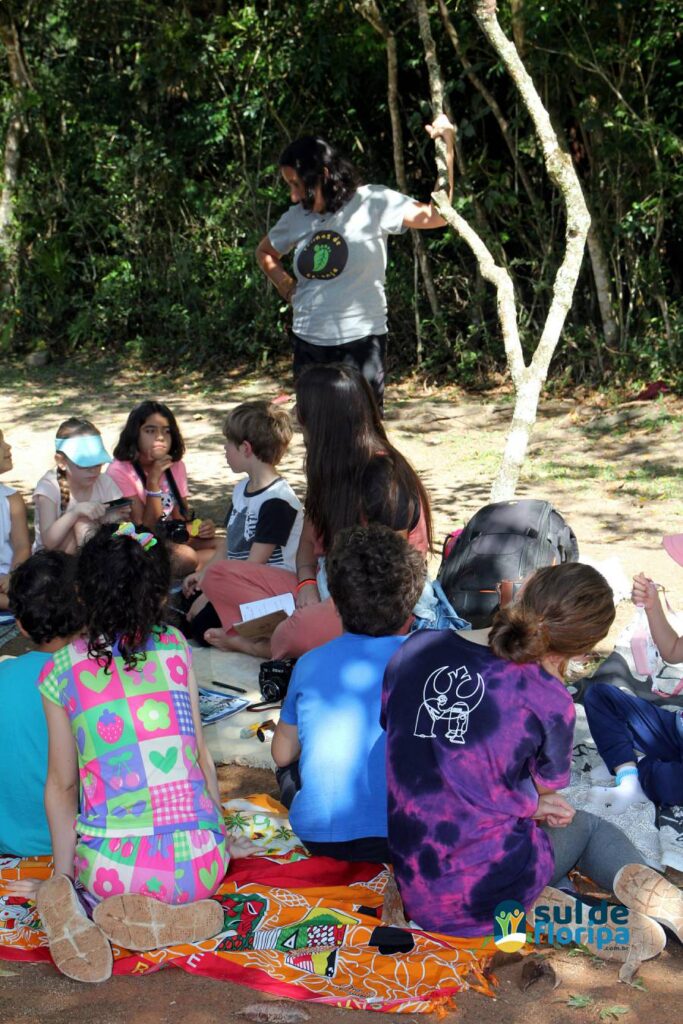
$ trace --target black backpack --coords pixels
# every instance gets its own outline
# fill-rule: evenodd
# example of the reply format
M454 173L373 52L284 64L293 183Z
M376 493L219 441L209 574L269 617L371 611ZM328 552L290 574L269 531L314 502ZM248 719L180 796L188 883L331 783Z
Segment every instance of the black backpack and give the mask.
M438 577L446 595L456 611L476 628L490 626L495 612L499 606L498 584L505 580L520 581L539 567L578 560L579 550L575 535L562 516L549 502L535 499L521 499L490 504L479 510L467 524L442 561Z

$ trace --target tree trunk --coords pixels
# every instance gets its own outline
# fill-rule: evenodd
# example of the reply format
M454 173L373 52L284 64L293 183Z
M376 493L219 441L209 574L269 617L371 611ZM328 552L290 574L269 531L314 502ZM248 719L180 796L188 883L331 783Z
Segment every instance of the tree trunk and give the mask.
M0 35L6 51L10 80L14 90L14 109L9 118L5 140L3 166L2 192L0 196L0 263L3 267L1 291L4 296L10 296L16 287L19 259L19 239L15 229L13 208L18 185L22 142L29 129L22 109L24 94L28 87L28 76L24 65L16 23L5 12L0 14Z
M11 295L15 287L18 267L19 245L14 226L13 206L18 184L21 153L21 143L26 131L25 121L20 114L14 114L10 117L5 140L3 171L3 185L0 197L0 260L5 269L1 286L2 295Z
M444 187L447 181L445 144L438 139L436 149L439 191L434 194L434 201L442 215L472 250L484 278L496 287L498 316L516 398L514 414L498 473L491 490L491 501L505 500L514 496L536 416L539 397L571 303L582 260L590 219L581 187L570 157L561 147L548 115L515 47L504 34L497 20L495 0L472 0L473 13L481 29L513 80L532 121L541 146L547 173L560 192L566 210L565 253L554 280L551 305L536 349L529 365L525 364L518 330L516 305L512 280L505 268L497 265L483 241L465 220L452 209ZM434 44L425 0L417 0L418 21L428 69L434 116L443 110L444 97L443 82Z
M521 59L525 58L526 47L524 17L524 0L511 0L510 4L511 16L511 26L514 43Z
M530 201L534 207L540 205L540 200L536 193L519 156L518 150L509 128L508 122L494 96L479 77L462 46L450 16L444 0L438 0L440 14L447 34L469 80L473 86L483 98L497 122L501 133L510 153L517 175L525 190Z
M613 345L618 341L619 329L614 313L614 307L612 289L610 282L608 262L601 239L594 225L590 226L587 237L587 247L591 263L605 341L609 345Z
M359 0L355 5L358 12L383 38L385 42L387 62L387 94L392 132L392 144L395 175L399 191L408 194L403 147L399 105L397 48L395 34L388 27L384 21L375 0ZM412 229L411 234L414 256L418 263L432 314L439 330L443 333L441 311L424 240L419 231ZM418 330L416 354L418 366L422 359L422 349L420 332Z

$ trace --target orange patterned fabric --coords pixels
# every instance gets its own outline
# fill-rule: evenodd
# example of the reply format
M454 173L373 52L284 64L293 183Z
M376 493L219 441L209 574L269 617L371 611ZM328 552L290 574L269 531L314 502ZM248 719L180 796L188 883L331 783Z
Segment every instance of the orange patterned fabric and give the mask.
M324 857L293 861L271 856L236 859L216 896L225 911L224 931L206 942L136 954L115 947L114 974L145 974L167 966L179 967L189 972L244 984L279 996L316 1001L340 1007L411 1013L429 1012L445 1005L462 988L473 988L491 996L492 990L482 970L495 951L492 939L459 939L416 931L402 934L413 946L411 950L392 954L381 944L387 932L377 932L388 873L381 865L336 863ZM28 859L0 858L0 959L49 960L49 950L33 903L22 897L8 896L8 887L17 879L50 877L51 869L49 858Z

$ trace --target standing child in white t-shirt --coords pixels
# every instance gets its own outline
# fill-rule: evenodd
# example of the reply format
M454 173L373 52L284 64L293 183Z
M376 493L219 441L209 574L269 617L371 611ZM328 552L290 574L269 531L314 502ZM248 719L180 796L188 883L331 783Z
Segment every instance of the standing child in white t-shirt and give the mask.
M226 462L234 473L244 472L248 475L236 484L226 519L227 539L225 552L217 554L201 573L192 573L184 579L183 590L186 597L198 594L186 615L196 638L224 650L235 650L259 656L263 654L258 641L246 640L235 633L231 626L241 619L239 604L255 599L295 592L297 585L295 560L303 519L301 503L288 483L280 476L275 468L285 453L292 436L291 422L287 411L264 401L252 401L237 406L228 417L224 426Z
M9 605L8 592L10 572L30 556L30 543L26 510L23 498L15 489L0 483L0 612L7 611ZM13 468L11 448L0 429L0 474L8 472Z
M55 440L55 454L56 468L50 470L39 480L34 492L35 516L35 533L34 552L43 548L60 550L71 554L76 553L92 530L106 521L116 521L130 516L130 503L121 503L122 493L112 478L101 474L102 465L113 461L104 447L100 433L91 421L72 416L59 426ZM111 502L117 503L115 507L109 508Z

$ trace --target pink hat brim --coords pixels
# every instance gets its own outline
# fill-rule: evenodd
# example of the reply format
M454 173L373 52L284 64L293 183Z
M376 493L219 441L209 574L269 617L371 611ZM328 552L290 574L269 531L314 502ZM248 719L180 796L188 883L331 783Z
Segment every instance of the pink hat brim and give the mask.
M662 543L666 551L679 565L683 566L683 534L673 535L663 536Z

